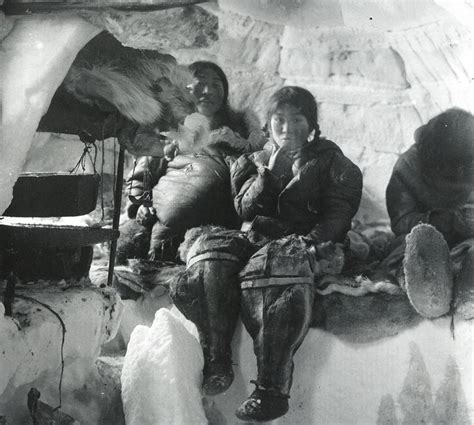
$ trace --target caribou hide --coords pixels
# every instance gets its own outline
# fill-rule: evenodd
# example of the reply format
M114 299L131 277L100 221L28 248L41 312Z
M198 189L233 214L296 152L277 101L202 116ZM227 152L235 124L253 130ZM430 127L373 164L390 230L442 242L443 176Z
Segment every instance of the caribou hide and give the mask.
M72 66L64 81L64 88L81 102L98 107L103 111L111 111L116 110L127 119L139 125L151 125L159 121L164 121L169 125L174 125L183 121L186 116L194 111L195 107L193 97L185 87L193 81L193 75L186 67L173 63L164 63L161 59L143 58L136 61L135 66L127 69L105 64L96 65L89 67L84 65Z

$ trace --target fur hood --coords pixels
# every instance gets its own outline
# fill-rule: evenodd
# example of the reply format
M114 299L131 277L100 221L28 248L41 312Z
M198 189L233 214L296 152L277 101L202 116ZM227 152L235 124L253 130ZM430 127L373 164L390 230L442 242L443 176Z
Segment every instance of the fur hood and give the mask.
M262 149L266 142L266 138L259 120L257 116L253 111L246 109L247 110L237 112L236 115L240 115L243 124L247 131L248 135L247 137L241 136L238 132L230 130L230 128L226 127L212 131L210 135L210 142L213 143L224 142L243 153L253 152Z
M215 130L210 130L207 120L200 113L193 113L186 117L183 125L179 125L177 131L172 131L164 133L171 142L177 146L180 152L185 153L197 152L202 148L214 145L226 145L231 147L238 152L243 153L253 152L262 148L266 142L265 135L260 125L259 119L253 111L249 110L242 111L231 111L232 121L240 121L239 123L243 134L226 126L221 127Z
M469 164L472 162L474 155L474 117L470 112L457 108L451 108L434 117L426 124L420 127L415 131L414 136L417 146L421 165L427 169L435 169L448 163L454 166Z

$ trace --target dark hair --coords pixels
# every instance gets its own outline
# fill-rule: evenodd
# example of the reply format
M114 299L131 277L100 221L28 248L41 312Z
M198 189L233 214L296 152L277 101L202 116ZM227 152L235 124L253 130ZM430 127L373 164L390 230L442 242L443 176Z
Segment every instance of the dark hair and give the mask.
M223 126L227 126L234 131L238 132L242 137L247 138L249 134L249 130L246 126L243 121L244 120L243 113L235 112L230 108L228 100L229 86L227 78L223 70L215 63L208 61L197 61L188 66L189 68L195 76L200 72L204 70L212 70L217 74L223 85L224 96L223 97L223 103L220 109L216 114L214 126L217 128Z
M229 86L227 78L223 70L216 64L212 62L208 61L199 61L192 63L189 67L190 71L196 76L200 72L204 70L211 70L217 74L223 85L224 95L223 103L223 107L228 107L228 96Z
M318 121L318 113L316 101L313 95L306 89L296 86L287 86L278 90L271 96L267 110L267 123L270 123L271 116L275 113L277 109L283 105L290 105L296 107L304 115L308 122L311 130L315 130L315 139L319 138L320 132Z
M445 166L452 166L468 164L472 162L474 158L474 116L470 113L459 108L451 108L434 117L425 125L418 129L415 134L418 144L418 149L421 166L429 168L437 168Z

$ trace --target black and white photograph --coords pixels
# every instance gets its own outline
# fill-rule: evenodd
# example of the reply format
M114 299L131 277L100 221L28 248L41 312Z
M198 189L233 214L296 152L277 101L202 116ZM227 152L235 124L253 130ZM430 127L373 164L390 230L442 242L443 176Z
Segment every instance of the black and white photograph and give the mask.
M442 425L474 425L474 2L465 0L0 0L0 425Z

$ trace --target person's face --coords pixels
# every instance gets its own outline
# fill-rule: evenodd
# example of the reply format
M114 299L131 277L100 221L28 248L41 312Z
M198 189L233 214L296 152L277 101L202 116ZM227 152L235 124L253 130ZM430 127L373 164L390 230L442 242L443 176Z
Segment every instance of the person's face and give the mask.
M217 73L210 69L205 69L198 72L195 77L192 87L192 93L197 99L197 108L198 112L208 117L212 117L220 110L223 105L224 99L224 86Z
M285 104L277 108L277 109L270 118L271 133L276 144L280 147L284 147L293 150L301 147L306 143L311 130L308 122L306 118L295 106Z

